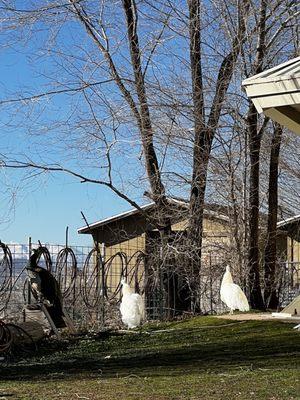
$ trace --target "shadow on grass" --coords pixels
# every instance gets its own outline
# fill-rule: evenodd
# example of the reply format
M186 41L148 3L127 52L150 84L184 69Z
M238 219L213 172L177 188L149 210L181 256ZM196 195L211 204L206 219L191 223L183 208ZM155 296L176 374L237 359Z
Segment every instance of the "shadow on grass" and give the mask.
M144 334L124 337L110 337L93 339L72 343L67 346L57 343L57 348L44 348L39 357L27 361L8 365L0 367L1 380L17 380L24 379L28 380L45 379L63 379L72 378L77 375L101 376L107 378L132 374L152 376L186 374L203 371L216 372L239 368L295 368L296 363L300 362L300 335L288 326L252 322L243 325L229 328L207 329L176 330L155 335L148 335Z

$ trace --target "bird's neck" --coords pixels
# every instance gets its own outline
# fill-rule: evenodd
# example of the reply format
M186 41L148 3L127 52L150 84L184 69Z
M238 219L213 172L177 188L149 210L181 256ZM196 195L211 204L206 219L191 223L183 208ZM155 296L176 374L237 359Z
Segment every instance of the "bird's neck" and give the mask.
M133 290L131 288L128 284L124 283L123 285L122 292L123 296L129 295L133 293Z
M232 276L230 272L226 271L223 277L222 282L221 284L223 285L224 284L233 283L233 281Z

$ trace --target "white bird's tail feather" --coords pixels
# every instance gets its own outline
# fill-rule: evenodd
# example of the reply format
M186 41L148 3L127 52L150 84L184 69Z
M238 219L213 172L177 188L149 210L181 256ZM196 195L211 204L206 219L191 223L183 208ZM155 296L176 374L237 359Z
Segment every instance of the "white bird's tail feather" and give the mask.
M244 293L241 288L237 285L233 283L226 283L221 286L220 295L221 295L221 299L231 310L235 310L237 309L240 311L249 311L249 304L247 299Z

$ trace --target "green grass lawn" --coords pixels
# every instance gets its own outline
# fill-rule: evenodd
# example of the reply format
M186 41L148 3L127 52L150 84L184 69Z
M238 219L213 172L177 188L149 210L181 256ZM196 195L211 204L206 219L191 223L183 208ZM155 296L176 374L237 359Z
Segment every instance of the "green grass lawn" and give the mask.
M42 343L37 354L29 358L6 365L0 364L1 381L0 386L0 399L26 399L30 400L43 399L81 399L85 400L102 399L108 400L163 399L240 400L262 399L275 400L300 399L300 333L293 330L291 325L273 321L269 322L253 321L241 322L217 319L212 317L198 317L190 320L165 324L150 324L144 327L140 334L113 335L109 334L71 340L59 343L53 340Z

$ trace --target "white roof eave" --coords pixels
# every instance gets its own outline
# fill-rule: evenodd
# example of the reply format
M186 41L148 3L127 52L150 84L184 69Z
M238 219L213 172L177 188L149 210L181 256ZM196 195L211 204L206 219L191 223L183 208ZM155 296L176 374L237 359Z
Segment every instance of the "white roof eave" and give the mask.
M274 67L253 76L246 79L242 82L242 86L247 86L251 84L256 83L259 81L277 80L288 79L296 75L298 75L298 71L294 72L299 68L300 62L300 56Z
M248 97L252 100L258 112L263 113L300 136L300 56L294 59L249 78L243 81L242 85L244 86Z
M278 229L279 228L281 227L297 221L300 221L300 214L294 216L293 217L287 218L283 220L278 222L277 225Z

